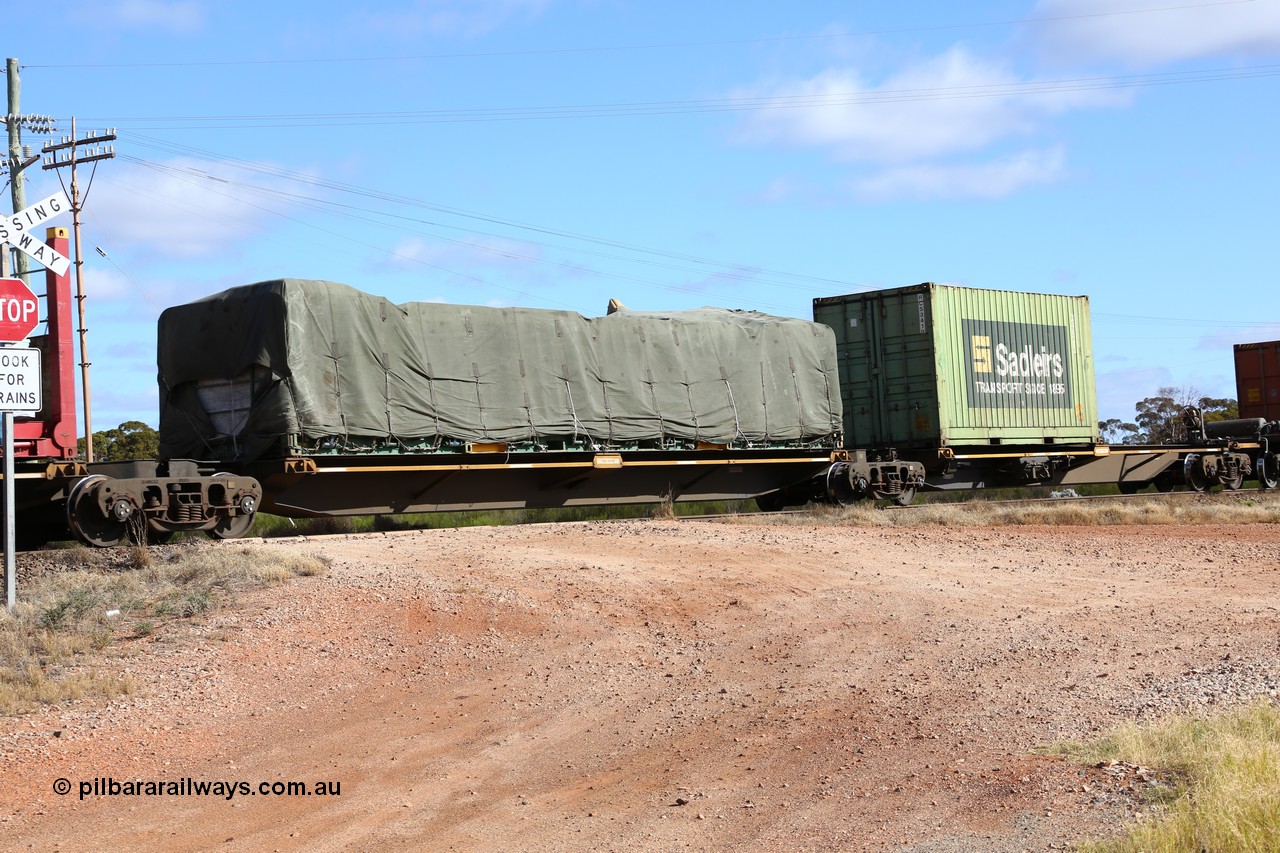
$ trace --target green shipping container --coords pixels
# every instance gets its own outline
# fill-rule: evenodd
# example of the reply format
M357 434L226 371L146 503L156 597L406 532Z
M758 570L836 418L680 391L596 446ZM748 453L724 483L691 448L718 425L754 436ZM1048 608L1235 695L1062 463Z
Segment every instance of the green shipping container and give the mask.
M978 289L926 283L917 286L814 299L813 319L835 330L847 447L855 448L893 447L907 449L1011 446L1011 450L1040 446L1091 444L1097 437L1097 407L1088 298Z

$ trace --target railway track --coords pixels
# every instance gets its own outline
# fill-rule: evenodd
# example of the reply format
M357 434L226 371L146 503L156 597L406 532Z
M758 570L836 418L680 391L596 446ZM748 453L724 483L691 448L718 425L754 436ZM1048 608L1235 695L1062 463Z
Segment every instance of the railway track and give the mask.
M923 500L906 506L889 503L880 505L879 509L896 512L917 510L938 506L978 504L985 506L1005 506L1009 505L1085 503L1102 501L1127 502L1204 499L1257 496L1260 492L1256 489L1232 490L1199 492L1188 490L1161 493L1150 492L1128 495L1122 494L1062 497L1020 498L997 500L989 500L978 497L969 497L964 500L945 502ZM799 508L772 512L721 513L677 516L676 521L704 521L747 516L754 517L794 515L810 512L810 509Z
M1129 495L1120 494L1108 495L1080 495L1064 497L1022 498L998 500L986 500L977 496L955 503L959 504L980 503L985 506L1040 504L1063 504L1104 501L1125 502L1202 499L1206 498L1257 495L1258 489L1242 489L1234 491L1214 491L1198 492L1190 490L1167 492L1148 492ZM905 506L890 504L880 508L887 510L916 510L932 506L946 505L939 502L929 502L925 501Z
M879 509L896 513L925 509L929 507L979 505L984 507L1044 504L1066 504L1104 501L1119 502L1187 501L1192 499L1245 498L1274 493L1248 488L1235 491L1216 491L1200 492L1185 490L1164 493L1152 492L1129 495L1108 495L987 500L980 497L970 497L964 500L949 502L931 502L927 500L906 506L889 503L879 505ZM314 533L249 538L233 541L237 543L305 540L320 541L331 539L374 538L415 534L427 530L440 528L417 528L358 532ZM701 522L740 518L764 518L801 515L812 512L813 508L794 508L767 512L763 511L735 512L678 515L667 519L680 522ZM632 518L596 519L590 523L623 523L644 519ZM40 551L18 551L16 555L37 554ZM534 524L554 524L577 523L554 521Z

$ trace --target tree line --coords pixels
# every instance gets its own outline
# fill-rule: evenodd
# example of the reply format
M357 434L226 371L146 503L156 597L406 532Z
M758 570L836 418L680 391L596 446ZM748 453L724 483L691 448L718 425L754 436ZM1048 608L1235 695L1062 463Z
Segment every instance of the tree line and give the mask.
M1099 434L1103 442L1110 444L1157 444L1182 442L1186 440L1181 414L1186 407L1193 406L1200 409L1205 423L1239 418L1237 400L1230 398L1213 398L1199 395L1193 388L1161 387L1155 396L1146 398L1134 404L1136 415L1133 422L1112 418L1098 423Z
M159 452L159 439L158 432L145 423L138 421L126 421L115 428L93 433L94 455L95 461L114 462L119 461L157 459ZM80 438L78 442L79 457L84 458L86 453L86 443L84 438Z

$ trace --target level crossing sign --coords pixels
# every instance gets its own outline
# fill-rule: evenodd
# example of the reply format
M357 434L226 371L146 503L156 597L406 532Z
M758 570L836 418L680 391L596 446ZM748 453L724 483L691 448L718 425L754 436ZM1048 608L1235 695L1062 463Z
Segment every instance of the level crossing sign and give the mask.
M9 243L17 249L60 276L65 274L70 264L69 259L35 237L32 231L56 216L71 210L71 204L65 193L60 190L51 196L12 214L0 219L0 244Z

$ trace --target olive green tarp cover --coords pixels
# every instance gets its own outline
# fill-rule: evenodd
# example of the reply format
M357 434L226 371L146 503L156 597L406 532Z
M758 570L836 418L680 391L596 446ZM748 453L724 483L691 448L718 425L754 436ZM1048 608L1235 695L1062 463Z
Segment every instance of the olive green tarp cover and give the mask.
M283 279L239 287L162 312L158 331L161 455L166 458L252 459L277 446L282 435L308 440L380 439L419 446L425 441L497 442L533 448L566 441L591 448L649 446L674 439L725 444L835 445L842 423L833 333L826 325L750 312L711 308L664 313L621 311L591 320L571 311L423 303L396 304L336 282ZM196 383L231 379L243 410L219 429L202 404Z

